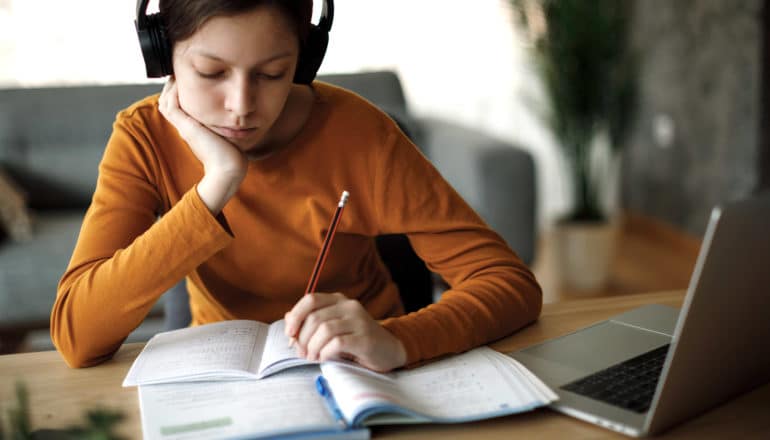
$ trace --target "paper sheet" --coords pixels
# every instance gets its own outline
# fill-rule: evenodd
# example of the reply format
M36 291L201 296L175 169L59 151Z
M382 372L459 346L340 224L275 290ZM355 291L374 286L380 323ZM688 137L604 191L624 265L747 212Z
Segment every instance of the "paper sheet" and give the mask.
M260 359L268 326L260 322L240 320L242 321L227 321L198 327L188 328L158 334L149 341L132 366L124 381L123 386L132 386L141 383L149 383L165 381L175 378L186 378L195 377L207 373L209 377L214 377L218 373L230 371L234 373L239 371L245 374L254 373L249 371L250 364L255 363L254 358Z
M398 406L437 421L454 422L474 420L513 412L528 410L553 400L536 385L532 383L530 377L522 373L513 360L486 347L482 347L462 354L448 358L411 370L405 370L387 375L364 374L337 364L326 364L322 366L322 371L334 393L335 398L341 410L351 422L361 410L378 406Z
M161 384L139 386L139 394L144 438L171 440L213 439L242 436L253 437L303 431L326 431L342 429L340 423L334 420L314 387L314 379L320 372L317 367L301 367L261 380Z

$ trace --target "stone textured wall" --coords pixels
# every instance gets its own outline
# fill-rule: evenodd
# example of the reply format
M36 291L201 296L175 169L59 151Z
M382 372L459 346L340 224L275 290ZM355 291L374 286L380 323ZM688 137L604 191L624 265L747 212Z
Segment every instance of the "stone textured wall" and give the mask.
M699 236L704 233L711 207L717 203L747 195L753 191L758 181L761 24L762 0L637 0L633 30L634 40L640 51L640 104L634 129L624 152L622 170L622 203L625 208L667 221L686 231Z

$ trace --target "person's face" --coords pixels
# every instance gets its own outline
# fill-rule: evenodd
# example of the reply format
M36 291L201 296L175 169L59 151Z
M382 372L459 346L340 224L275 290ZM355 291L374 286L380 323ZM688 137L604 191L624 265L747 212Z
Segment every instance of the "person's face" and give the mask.
M173 54L173 65L181 108L192 117L236 145L243 151L258 148L281 113L291 88L299 51L298 39L289 20L275 8L261 7L252 11L234 16L214 17L205 22L197 32L187 39L176 43Z

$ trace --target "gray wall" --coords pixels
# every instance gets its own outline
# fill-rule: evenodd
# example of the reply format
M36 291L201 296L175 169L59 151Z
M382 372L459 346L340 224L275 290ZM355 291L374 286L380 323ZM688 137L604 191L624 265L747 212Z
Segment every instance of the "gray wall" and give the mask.
M622 201L625 208L661 219L698 236L703 235L711 207L716 203L744 196L752 192L758 182L761 24L762 0L637 0L633 35L641 57L639 111L636 124L623 158ZM667 124L672 136L666 136Z

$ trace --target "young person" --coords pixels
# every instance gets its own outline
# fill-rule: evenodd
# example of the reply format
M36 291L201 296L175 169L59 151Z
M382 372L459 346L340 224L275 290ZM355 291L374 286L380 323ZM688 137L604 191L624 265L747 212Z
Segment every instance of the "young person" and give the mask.
M194 325L229 319L249 319L271 322L285 317L287 336L297 335L297 353L311 359L347 358L381 372L448 353L460 352L504 336L535 320L541 309L541 291L533 275L497 234L488 228L385 114L351 92L317 81L307 84L295 81L295 70L308 44L312 0L160 0L160 7L174 71L160 94L139 101L118 114L99 169L98 183L69 265L61 280L51 317L51 336L70 367L91 366L110 358L164 292L186 276ZM405 233L419 256L451 286L437 303L405 316L398 292L375 248L375 235ZM351 194L314 294L303 293L342 190Z

